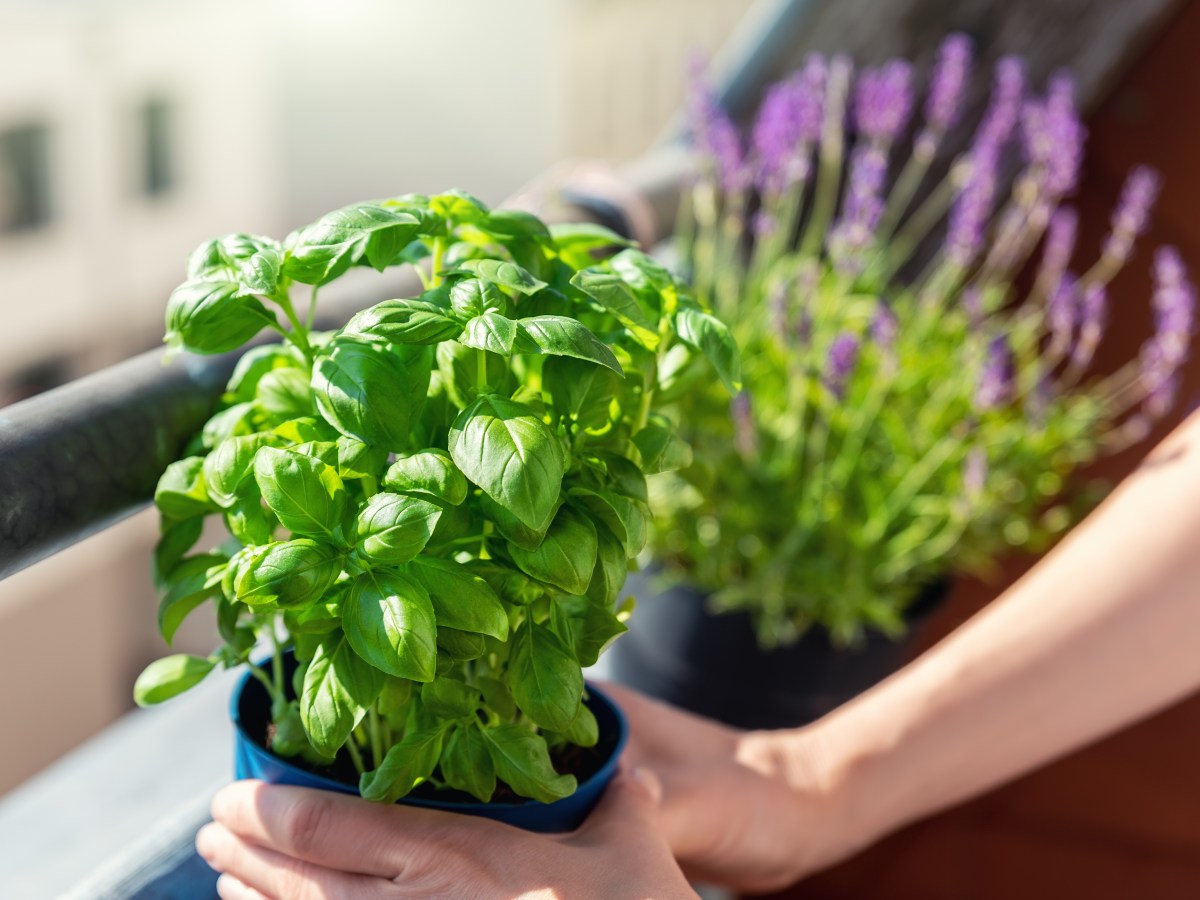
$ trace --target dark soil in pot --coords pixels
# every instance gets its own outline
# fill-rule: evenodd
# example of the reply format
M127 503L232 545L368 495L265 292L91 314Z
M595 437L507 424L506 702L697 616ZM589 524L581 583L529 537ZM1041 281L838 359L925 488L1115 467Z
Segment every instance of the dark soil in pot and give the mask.
M613 680L682 708L742 728L790 728L813 721L892 674L910 659L921 639L922 629L948 596L949 580L936 582L921 592L906 613L910 631L898 641L871 632L859 647L834 647L823 628L812 628L795 645L769 650L760 649L749 613L712 614L706 610L706 596L684 585L663 589L656 574L631 574L624 590L638 597L628 634L622 636L608 652Z

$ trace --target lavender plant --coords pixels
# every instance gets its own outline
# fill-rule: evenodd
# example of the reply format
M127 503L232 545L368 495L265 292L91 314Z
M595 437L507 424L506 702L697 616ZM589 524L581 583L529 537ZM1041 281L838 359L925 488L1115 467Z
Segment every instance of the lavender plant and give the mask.
M1065 202L1077 186L1085 139L1069 75L1055 74L1041 94L1028 89L1021 60L1009 57L996 64L990 101L963 152L949 158L972 68L972 44L957 34L941 45L918 121L914 68L902 59L855 73L847 58L810 56L800 71L769 89L748 135L741 134L699 80L690 107L698 170L680 217L678 244L697 293L729 324L743 352L745 389L730 405L684 346L669 355L668 387L681 433L696 453L692 464L659 484L654 552L666 570L710 592L716 610L750 609L764 645L786 643L817 622L839 642L854 642L869 628L899 635L906 605L924 586L952 571L985 567L1010 548L1042 550L1075 520L1088 503L1066 481L1080 466L1140 439L1174 404L1180 364L1188 357L1195 292L1174 248L1154 251L1154 331L1137 358L1104 377L1088 372L1105 330L1107 285L1132 256L1158 190L1158 176L1142 167L1130 174L1098 259L1080 273L1072 269L1078 214Z

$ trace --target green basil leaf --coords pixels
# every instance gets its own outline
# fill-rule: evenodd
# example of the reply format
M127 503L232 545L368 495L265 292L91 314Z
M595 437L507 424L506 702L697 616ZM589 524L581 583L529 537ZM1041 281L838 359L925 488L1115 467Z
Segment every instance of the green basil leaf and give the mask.
M606 608L610 608L615 604L627 578L628 568L626 544L603 525L597 525L598 549L596 566L585 595L594 602Z
M639 466L625 456L610 452L603 452L597 455L603 463L606 471L609 487L617 493L648 504L648 495L646 478Z
M686 468L692 461L692 448L676 434L668 421L661 417L655 417L633 437L633 441L642 457L645 474L654 474Z
M574 776L557 774L551 762L545 738L516 723L481 729L498 776L518 794L545 803L550 803L573 794L578 786Z
M715 317L696 308L684 306L675 313L675 326L680 339L704 355L709 360L728 392L734 393L741 389L741 377L739 352L731 334L725 324Z
M256 388L256 401L271 416L288 419L311 415L313 411L313 394L307 374L302 369L292 368L276 368L264 374L259 381Z
M516 325L523 340L517 346L518 352L534 352L547 355L570 357L595 363L610 369L623 377L623 370L611 349L597 338L585 325L577 320L562 316L544 315L517 320Z
M240 562L234 584L235 598L251 607L274 607L285 608L306 607L320 600L332 586L341 572L342 559L335 549L307 538L273 543L257 548Z
M518 334L518 323L494 311L489 310L473 318L466 323L458 341L465 346L487 351L506 357L512 354L514 342Z
M318 355L313 372L312 385L320 412L328 422L345 435L392 450L403 448L408 442L409 431L420 415L428 389L432 364L432 354L428 347L417 345L394 345L389 347L340 336Z
M214 414L205 424L202 431L202 442L205 447L211 449L215 447L223 440L231 436L252 434L257 430L254 424L256 409L252 402L239 402Z
M494 523L501 536L510 542L527 550L534 550L540 546L553 519L548 519L540 529L529 528L504 507L486 495L481 495L478 499L479 510L488 519Z
M439 624L437 628L437 649L454 660L471 660L480 658L487 652L487 645L483 635L460 630Z
M542 727L561 732L567 728L577 713L584 690L584 681L581 667L569 647L550 628L527 619L512 636L507 681L517 705L533 722Z
M636 341L648 350L656 350L660 340L657 330L657 323L630 286L617 275L611 273L589 269L577 273L571 280L571 284L590 297L611 314L627 329Z
M360 794L369 801L394 803L431 775L442 753L444 738L448 726L445 722L407 730L402 740L390 748L378 768L361 776L359 786Z
M283 441L297 445L306 443L323 442L327 443L336 441L340 433L326 422L324 418L319 416L308 415L282 422L272 429L271 433Z
M634 242L605 227L590 223L551 224L549 230L559 257L574 270L587 268L597 263L598 251L604 251L618 247L630 247L635 246Z
M674 289L675 281L669 270L655 259L637 248L628 248L617 254L608 261L608 265L627 283L637 290L659 292L670 289Z
M239 359L229 380L226 390L235 402L247 402L255 399L258 381L268 372L282 367L301 369L303 362L296 349L289 344L270 344L250 348Z
M153 561L153 579L157 589L165 590L166 580L180 563L185 553L193 547L200 538L204 522L203 516L199 516L178 520L163 516L161 520L160 537L155 547Z
M157 704L184 692L202 681L217 664L212 660L185 654L177 654L160 659L150 664L138 677L134 686L134 699L139 706L145 707Z
M273 513L264 507L256 487L253 495L237 500L225 513L226 524L232 536L245 545L259 545L271 542L274 538L274 532L279 523Z
M274 294L278 287L283 259L283 255L280 249L274 246L265 246L246 259L240 262L238 268L240 284L252 292L269 296Z
M511 378L509 363L504 357L494 354L484 353L486 382L481 391L478 382L478 368L479 352L453 340L437 345L436 352L440 382L454 405L460 408L468 406L482 394L504 391Z
M374 564L396 565L405 563L417 556L430 540L442 511L436 504L409 496L387 492L382 492L371 497L366 505L358 514L355 525L355 538L360 553Z
M585 428L603 426L609 419L611 405L618 386L617 379L609 369L581 360L568 357L552 357L544 362L542 374L543 386L550 396L552 409L560 415L571 417Z
M336 541L341 536L340 529L347 501L343 484L335 469L320 460L303 454L267 446L261 448L255 456L253 465L254 475L264 500L283 525L295 534Z
M165 590L158 609L158 627L166 643L170 645L178 628L188 614L206 600L219 593L221 578L228 560L217 554L205 554L184 559L175 567L165 581Z
M485 219L489 211L488 207L476 197L464 191L456 189L432 196L428 200L428 206L432 212L456 225L479 222Z
M598 723L594 715L586 705L581 705L576 717L566 731L562 732L562 736L571 743L583 747L591 747L597 745L599 738L599 728Z
M501 287L510 289L525 295L531 295L546 287L547 283L538 279L526 269L511 262L495 259L475 259L465 261L459 265L459 269L473 273L479 278Z
M499 209L489 212L477 227L494 237L508 240L517 239L530 239L544 243L551 240L550 230L537 216L522 210Z
M428 557L417 557L409 568L409 573L425 588L432 600L440 630L443 626L467 632L485 634L500 640L507 639L509 626L507 614L500 600L487 582L456 562Z
M280 249L278 243L269 237L239 233L233 233L207 241L198 246L189 257L187 267L188 279L212 279L236 277L242 264L261 252Z
M342 615L346 634L357 654L381 671L394 676L424 682L432 681L435 670L436 646L435 613L429 596L421 585L393 570L372 570L353 579L343 602Z
M301 719L312 746L323 756L333 758L350 737L351 732L365 716L368 708L380 693L383 685L383 675L356 654L343 633L335 631L321 639L305 674L300 702Z
M462 326L452 315L447 305L430 301L435 291L428 291L419 298L386 300L355 315L342 331L346 334L381 339L394 343L407 344L433 344L458 336ZM445 289L437 288L439 298L447 296Z
M286 758L294 757L312 749L304 729L300 714L298 701L293 700L287 704L282 715L273 716L272 723L274 727L271 740L271 751L277 755Z
M244 293L241 284L229 281L194 280L183 283L172 292L167 304L165 341L169 346L201 354L219 354L239 348L275 319L257 299Z
M420 224L417 218L409 214L370 204L358 204L332 212L322 217L318 222L290 235L285 244L288 252L283 264L283 273L297 282L318 285L333 280L364 256L370 264L381 271L391 263L415 236Z
M399 455L387 471L382 482L384 487L397 492L424 495L441 502L456 506L464 502L468 491L468 483L465 477L454 464L448 453L439 449L429 449L415 453Z
M508 297L493 283L477 278L467 278L456 281L449 290L449 299L454 312L460 317L476 317L488 311L493 311L502 314L509 312L511 305Z
M508 545L510 555L521 570L539 580L558 587L571 594L580 595L586 592L595 568L598 550L596 528L589 519L564 506L557 513L543 541L536 550L527 550L515 544Z
M567 494L580 506L606 526L622 542L627 558L635 558L646 545L650 520L650 510L646 504L605 489L593 489L574 487Z
M610 646L613 641L628 630L627 626L614 614L609 604L588 602L583 605L579 615L570 617L571 645L581 666L595 665L602 653Z
M495 790L496 780L495 767L479 723L473 722L456 725L452 731L440 759L440 767L443 778L448 786L469 793L481 802L489 802Z
M448 439L449 451L455 463L467 478L529 528L540 531L554 513L558 501L564 469L564 460L557 440L546 425L526 405L494 396L483 396L462 412L452 425Z
M204 515L214 510L214 506L208 495L203 475L204 457L192 456L170 463L157 483L154 500L157 507L164 515L174 519L185 519Z
M336 441L337 464L339 475L344 479L378 478L380 472L386 463L389 454L386 448L361 442L355 438L339 435Z
M481 675L476 681L484 697L486 705L503 719L508 720L514 719L517 714L516 704L508 687L501 679Z
M221 441L203 461L203 478L209 497L221 507L228 509L239 501L241 485L251 475L253 460L259 449L267 444L269 436L261 433L250 435L231 436Z
M439 677L422 685L421 692L421 700L424 707L437 716L444 719L466 718L473 715L483 702L481 692L460 680L449 677Z

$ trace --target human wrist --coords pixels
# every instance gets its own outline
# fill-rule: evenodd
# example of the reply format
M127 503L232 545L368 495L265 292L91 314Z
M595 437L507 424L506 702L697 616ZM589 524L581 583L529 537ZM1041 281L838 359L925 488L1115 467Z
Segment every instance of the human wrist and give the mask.
M739 740L737 755L740 762L777 782L781 788L773 797L778 801L771 811L772 818L780 823L779 833L797 836L793 841L782 841L778 851L780 870L787 873L780 883L791 883L850 855L870 841L871 832L857 802L854 767L847 765L836 739L820 722L798 729L746 732Z

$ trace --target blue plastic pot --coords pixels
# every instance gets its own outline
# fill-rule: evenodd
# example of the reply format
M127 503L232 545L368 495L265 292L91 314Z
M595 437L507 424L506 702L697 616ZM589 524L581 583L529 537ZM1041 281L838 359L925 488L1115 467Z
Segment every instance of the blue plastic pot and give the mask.
M547 804L533 801L489 803L441 801L432 799L407 797L399 802L407 805L484 817L533 832L568 832L580 826L595 806L614 775L628 736L628 724L614 702L593 685L588 683L588 695L585 702L597 719L602 746L608 736L617 735L612 752L597 772L580 782L576 792L569 797ZM322 789L358 796L357 787L307 771L272 753L261 743L269 718L270 701L264 687L247 673L234 691L231 701L231 714L235 728L235 779L254 778L270 783Z

